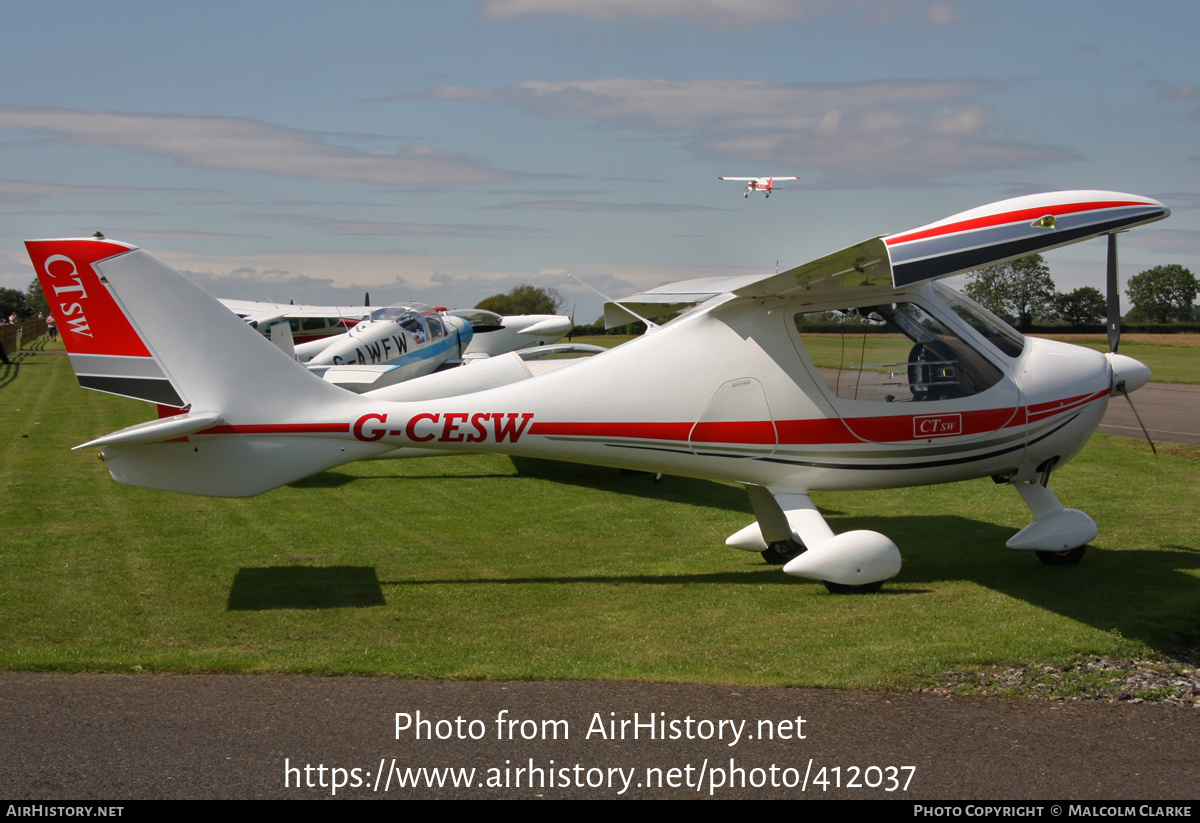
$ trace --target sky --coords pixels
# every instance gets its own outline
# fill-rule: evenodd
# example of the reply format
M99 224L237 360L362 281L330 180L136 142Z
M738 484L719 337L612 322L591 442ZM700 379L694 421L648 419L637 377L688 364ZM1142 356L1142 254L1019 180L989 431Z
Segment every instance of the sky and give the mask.
M557 288L580 323L599 316L602 300L569 274L616 298L679 279L786 269L876 235L894 233L1007 197L1060 189L1103 189L1156 197L1172 209L1171 219L1121 235L1121 280L1155 265L1178 263L1200 272L1200 64L1195 43L1200 4L1162 0L1153 3L899 0L447 0L439 2L71 2L5 4L0 42L0 286L25 290L34 275L21 240L93 234L137 244L189 275L216 297L332 305L413 301L463 308L522 283ZM1095 240L1046 255L1059 289L1104 285L1104 240ZM718 176L800 175L766 199Z

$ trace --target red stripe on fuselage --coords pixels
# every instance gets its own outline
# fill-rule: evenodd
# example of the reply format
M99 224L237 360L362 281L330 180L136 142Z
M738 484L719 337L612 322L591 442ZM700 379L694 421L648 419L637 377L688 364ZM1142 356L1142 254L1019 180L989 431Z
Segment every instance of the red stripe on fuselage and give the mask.
M534 422L529 431L531 435L598 437L658 440L673 440L686 441L694 423L622 423L618 422L600 423L542 423Z
M1029 421L1040 420L1060 412L1075 409L1110 395L1108 390L1102 390L1089 395L1082 395L1034 405L1027 408Z
M874 442L924 441L929 437L914 435L914 420L932 415L927 411L919 415L865 417L848 419L826 418L805 420L749 421L714 423L533 423L529 433L535 435L707 443L731 443L751 445L805 445ZM971 436L1018 426L1077 408L1107 395L1106 391L1025 407L956 412L951 414L961 416L961 431L954 432L952 436Z
M767 420L693 423L687 422L531 422L528 435L603 439L758 445L805 445L880 442L924 441L929 437L914 435L914 420L938 415L928 412L922 414L852 418L847 421L837 418L773 421ZM1078 408L1108 395L1107 390L1024 407L955 412L943 416L961 416L961 431L954 432L953 436L970 436L1022 425ZM203 435L342 434L351 432L349 423L295 423L288 424L220 425L196 433Z
M323 433L349 433L351 424L344 423L302 424L291 424L229 425L215 426L201 431L196 434L288 434Z

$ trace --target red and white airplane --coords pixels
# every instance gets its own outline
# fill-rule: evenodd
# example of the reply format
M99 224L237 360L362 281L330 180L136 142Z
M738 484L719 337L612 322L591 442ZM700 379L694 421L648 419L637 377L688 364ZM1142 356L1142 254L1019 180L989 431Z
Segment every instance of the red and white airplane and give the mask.
M872 530L834 534L810 498L811 492L924 485L987 477L1020 493L1034 519L1006 544L1054 564L1076 563L1099 530L1088 514L1064 507L1047 485L1052 473L1081 450L1097 427L1111 397L1140 388L1151 375L1137 360L1111 353L1026 337L935 280L1028 254L1108 235L1110 294L1116 291L1115 233L1168 217L1165 205L1144 197L1100 190L1036 194L992 204L898 234L875 237L783 272L676 283L620 302L634 312L696 303L692 309L624 345L587 359L555 362L554 371L531 370L512 353L398 385L394 395L351 394L316 378L170 266L134 246L103 239L32 240L26 244L82 386L172 406L180 413L99 437L77 448L99 448L113 478L125 484L202 495L249 497L339 465L410 447L515 454L744 483L757 519L726 542L784 564L784 572L820 580L833 592L871 592L901 571L900 552L889 538ZM835 346L821 346L831 328L852 339Z
M801 178L797 176L769 176L767 177L718 177L719 180L743 181L747 182L747 191L743 194L744 198L748 198L749 193L757 191L762 191L769 199L775 181L796 180Z

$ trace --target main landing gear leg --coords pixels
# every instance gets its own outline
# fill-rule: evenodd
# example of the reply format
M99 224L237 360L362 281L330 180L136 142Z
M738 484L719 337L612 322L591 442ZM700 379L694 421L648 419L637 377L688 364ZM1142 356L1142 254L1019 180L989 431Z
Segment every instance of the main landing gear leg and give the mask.
M835 535L806 492L778 489L749 485L747 490L757 521L729 538L726 545L749 551L760 551L767 563L783 562L785 573L822 580L831 593L870 593L878 591L885 580L895 576L901 569L901 559L895 544L888 538L875 532L861 530ZM789 558L783 555L797 549L798 553Z
M1034 522L1013 536L1006 544L1010 549L1035 551L1042 562L1049 565L1069 565L1077 563L1082 559L1087 543L1098 535L1097 525L1087 514L1075 509L1066 509L1044 482L1049 479L1046 471L1041 481L1019 482L1013 484L1034 515Z

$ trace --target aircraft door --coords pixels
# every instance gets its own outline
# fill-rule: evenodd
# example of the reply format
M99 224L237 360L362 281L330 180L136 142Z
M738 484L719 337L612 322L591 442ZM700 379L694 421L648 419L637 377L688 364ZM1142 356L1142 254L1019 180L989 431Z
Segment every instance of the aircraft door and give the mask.
M689 432L689 445L695 454L715 454L735 452L741 454L770 455L777 446L777 433L764 388L756 378L742 378L726 382L718 388L705 410Z
M978 348L926 308L915 302L886 303L795 314L792 329L797 343L804 348L835 411L854 435L869 442L934 444L944 439L969 440L996 434L1018 418L1020 393L1011 376ZM1022 438L1020 427L1013 427L1014 443Z

